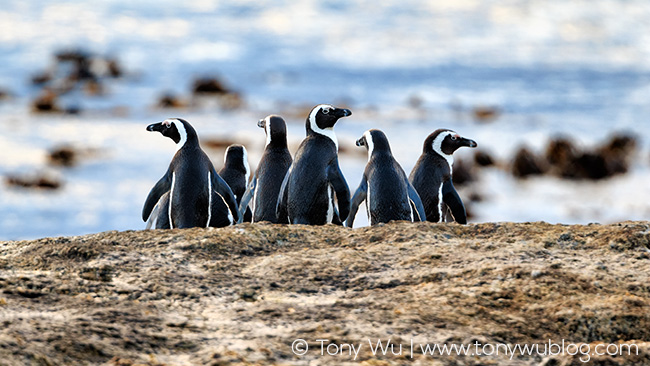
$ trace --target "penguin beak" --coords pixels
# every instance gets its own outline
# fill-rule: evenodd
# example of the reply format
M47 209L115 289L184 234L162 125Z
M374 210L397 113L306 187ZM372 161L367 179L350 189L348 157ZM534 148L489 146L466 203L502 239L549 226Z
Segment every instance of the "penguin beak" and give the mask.
M360 147L365 145L364 139L363 137L359 139L356 142L356 146Z
M257 124L259 128L265 128L266 121L264 120L266 119L260 119Z
M157 131L158 132L162 132L164 128L162 122L158 122L160 123L151 124L146 127L147 131L153 132Z
M338 118L347 117L351 115L353 113L348 109L343 109L337 108L332 112L334 116Z
M461 142L460 140L461 146L466 146L472 148L473 148L477 147L477 143L474 141L469 139L463 138L461 138Z

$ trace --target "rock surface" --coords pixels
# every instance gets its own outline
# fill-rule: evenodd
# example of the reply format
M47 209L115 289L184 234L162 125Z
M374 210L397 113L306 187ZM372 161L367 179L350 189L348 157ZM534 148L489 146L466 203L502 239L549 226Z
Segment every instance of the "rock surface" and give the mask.
M490 223L470 225L393 223L372 228L348 229L332 226L318 227L245 224L230 228L98 233L85 236L0 243L0 365L225 365L229 364L296 365L364 364L369 365L650 365L650 223L627 222L613 225L562 226L543 223ZM422 355L422 345L546 344L550 341L585 344L592 350L599 344L634 345L631 356L590 356L586 364L577 356L503 355L460 356ZM378 339L385 345L390 339L396 352L401 344L403 355L372 353ZM297 339L304 339L310 348L303 356L294 355L291 344ZM360 350L356 356L344 344L352 344Z

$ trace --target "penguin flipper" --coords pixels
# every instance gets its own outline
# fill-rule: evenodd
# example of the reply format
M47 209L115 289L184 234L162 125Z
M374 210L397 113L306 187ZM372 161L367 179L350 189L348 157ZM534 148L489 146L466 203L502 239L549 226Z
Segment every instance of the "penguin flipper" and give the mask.
M415 214L414 217L414 221L426 221L426 215L425 210L420 197L416 190L407 179L406 182L408 189L408 195L410 202Z
M241 200L239 207L239 212L240 218L238 223L245 221L245 217L250 210L248 207L250 201L254 196L255 191L257 183L256 173L247 188Z
M163 194L152 211L147 222L146 230L153 229L170 229L170 223L168 214L169 210L169 199L170 191Z
M219 194L223 197L228 207L233 218L233 225L239 221L239 212L236 200L233 193L231 189L225 181L218 175L214 169L213 169L211 177L213 190Z
M162 195L171 190L171 182L169 170L154 186L149 193L145 202L142 213L142 219L146 222L151 216L152 211L156 205L159 201Z
M346 227L352 228L359 206L363 203L367 196L367 182L365 174L364 175L361 182L354 194L350 206L350 211L346 221Z
M328 168L328 178L330 183L334 189L336 194L339 212L341 221L345 221L349 215L350 209L350 193L348 185L342 173L338 163L338 159L334 159Z
M288 196L288 184L289 180L292 170L291 166L287 171L283 180L279 193L278 200L276 206L276 214L277 222L281 224L289 224L290 220L288 216L287 204Z
M444 182L442 187L443 201L447 206L450 210L452 215L457 223L462 224L467 224L466 211L461 199L458 194L454 187L451 179L449 179L445 182Z

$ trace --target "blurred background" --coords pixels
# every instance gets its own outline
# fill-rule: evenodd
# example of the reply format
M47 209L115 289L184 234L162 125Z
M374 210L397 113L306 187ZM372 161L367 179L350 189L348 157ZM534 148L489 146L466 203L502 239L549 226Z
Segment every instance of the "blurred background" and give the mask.
M139 214L148 191L164 173L176 149L172 141L144 130L148 124L170 117L184 117L196 127L204 148L219 170L225 147L234 142L246 145L253 170L260 158L266 136L255 122L273 112L287 119L292 153L304 136L304 121L311 106L325 102L350 108L354 114L337 124L341 165L352 192L357 188L366 160L366 152L353 144L369 128L381 128L391 141L393 153L408 174L421 152L423 139L436 128L449 128L478 142L478 149L461 149L456 155L454 180L468 208L470 222L499 221L546 221L554 224L650 220L650 6L646 1L583 0L437 1L386 0L279 1L204 0L184 1L40 1L4 0L0 20L0 241L145 228ZM355 225L366 225L365 212L360 210Z

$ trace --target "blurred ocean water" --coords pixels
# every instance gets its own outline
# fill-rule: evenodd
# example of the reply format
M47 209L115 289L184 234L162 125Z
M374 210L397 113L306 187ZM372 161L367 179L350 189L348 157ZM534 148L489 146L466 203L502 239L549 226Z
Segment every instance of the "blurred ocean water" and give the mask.
M349 104L354 114L336 127L340 142L353 153L342 154L341 163L352 191L357 187L365 161L363 153L355 154L354 140L369 128L383 128L392 143L394 153L408 173L419 155L424 137L436 128L449 127L474 140L505 163L522 144L541 152L550 137L560 134L570 136L581 146L592 146L618 130L636 134L640 146L629 173L598 182L568 181L547 177L516 181L503 169L486 170L463 194L478 193L485 199L472 204L473 221L543 221L573 223L650 219L650 122L650 4L641 1L426 1L210 1L32 1L7 0L0 11L0 88L11 95L0 102L0 175L45 171L62 179L64 187L53 192L26 190L0 185L0 240L144 228L139 212L147 192L165 170L174 150L172 142L143 130L148 123L172 116L184 117L193 123L203 138L220 137L243 143L249 148L251 166L257 164L265 138L254 122L270 113L286 113L291 140L295 146L304 135L304 117L291 112L321 102ZM104 96L89 96L79 90L61 96L61 105L80 108L81 115L37 115L30 113L30 103L41 91L29 82L37 72L54 67L52 54L63 49L80 49L117 58L127 75L107 84ZM163 110L154 106L162 93L169 92L188 98L194 78L216 75L244 96L247 107L228 111L212 105L179 110ZM73 168L52 168L46 163L46 151L63 143L96 151ZM502 112L492 123L477 123L470 115L475 106L495 106ZM216 166L221 165L222 151L209 151ZM458 158L470 158L472 151L460 151Z

